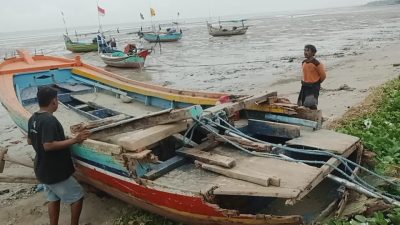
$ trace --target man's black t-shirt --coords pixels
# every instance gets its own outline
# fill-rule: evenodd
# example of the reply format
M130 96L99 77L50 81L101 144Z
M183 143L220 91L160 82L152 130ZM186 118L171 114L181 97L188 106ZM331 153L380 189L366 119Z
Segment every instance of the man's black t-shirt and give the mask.
M36 152L34 171L38 180L45 184L52 184L60 182L68 178L74 173L74 169L69 148L52 151L45 151L42 143L49 143L55 141L61 141L65 140L65 137L63 128L59 121L51 114L47 112L35 112L28 121L28 135Z

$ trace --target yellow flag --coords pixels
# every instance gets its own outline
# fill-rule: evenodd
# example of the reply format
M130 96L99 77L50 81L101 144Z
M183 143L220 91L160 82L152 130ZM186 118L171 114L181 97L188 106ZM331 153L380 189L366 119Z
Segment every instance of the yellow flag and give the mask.
M155 9L151 8L150 9L150 13L152 17L156 15Z

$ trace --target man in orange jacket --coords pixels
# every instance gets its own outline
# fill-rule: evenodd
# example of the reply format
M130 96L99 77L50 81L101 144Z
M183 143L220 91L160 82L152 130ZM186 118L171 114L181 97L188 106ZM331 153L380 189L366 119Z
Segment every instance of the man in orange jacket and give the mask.
M303 74L302 84L300 92L298 99L298 105L307 107L311 109L317 109L319 93L321 84L326 78L325 66L316 59L315 60L315 55L317 51L315 45L306 45L304 49L304 55L306 59L302 62Z

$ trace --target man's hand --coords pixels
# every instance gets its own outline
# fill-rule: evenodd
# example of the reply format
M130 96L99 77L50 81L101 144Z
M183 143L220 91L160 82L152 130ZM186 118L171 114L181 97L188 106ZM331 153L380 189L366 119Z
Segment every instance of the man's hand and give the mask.
M81 143L89 137L91 133L90 132L88 129L87 129L80 131L74 138L75 142L77 143Z

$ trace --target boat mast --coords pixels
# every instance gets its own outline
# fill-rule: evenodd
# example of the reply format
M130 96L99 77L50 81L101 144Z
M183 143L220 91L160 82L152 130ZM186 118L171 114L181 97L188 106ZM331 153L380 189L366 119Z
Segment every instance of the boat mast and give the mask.
M61 13L62 17L66 32L67 37L68 35L68 31L66 23L64 16L64 14L61 10Z
M97 12L98 15L98 21L99 29L99 33L102 33L102 27L100 21L100 14L101 13ZM99 10L99 0L97 0L97 11Z

